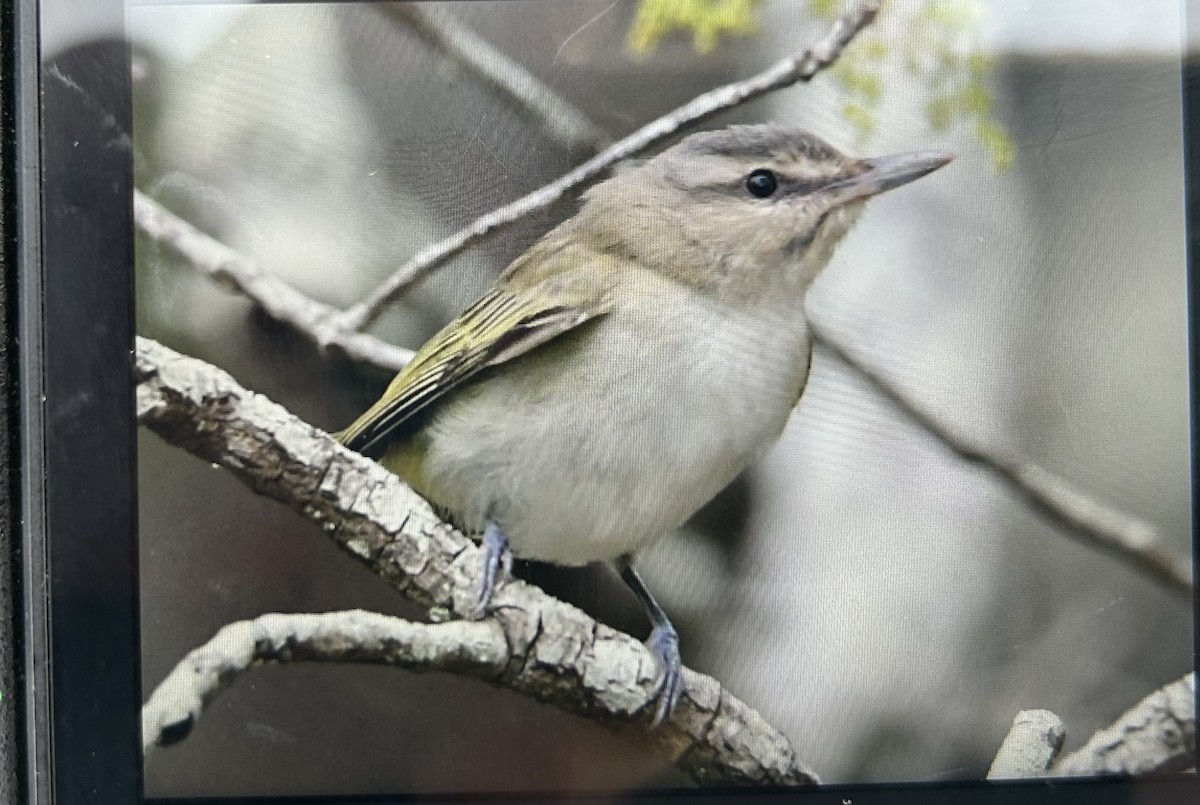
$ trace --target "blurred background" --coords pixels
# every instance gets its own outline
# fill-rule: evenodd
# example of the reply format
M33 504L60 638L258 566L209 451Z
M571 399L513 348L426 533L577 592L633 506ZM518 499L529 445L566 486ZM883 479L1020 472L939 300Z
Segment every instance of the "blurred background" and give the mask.
M934 176L874 202L809 295L808 316L946 426L1005 456L1034 461L1105 504L1149 522L1179 556L1190 552L1189 414L1181 110L1180 5L1172 0L1038 3L894 0L829 73L723 113L702 127L763 121L802 125L854 155L948 148L959 158ZM1192 668L1192 602L1067 536L980 467L964 463L828 350L817 349L810 383L780 443L694 520L641 558L645 577L681 631L684 663L719 679L791 738L801 756L826 782L980 779L1019 709L1050 708L1066 720L1070 749L1148 693ZM133 5L136 183L142 191L315 299L350 306L420 248L556 177L592 154L586 142L565 142L418 29L410 12L385 4ZM368 666L268 666L241 677L209 710L190 739L146 759L148 796L623 789L689 783L662 758L590 724L480 682ZM252 494L221 471L145 433L139 435L142 667L146 697L181 658L227 622L268 613L359 608L419 617L417 610L297 515ZM618 138L707 89L751 75L817 41L842 5L824 0L735 0L704 17L672 11L706 4L667 0L420 3L422 13L479 36L566 100L608 137ZM138 332L217 365L319 427L342 428L381 393L386 375L320 355L309 344L144 238L137 246ZM479 295L506 264L577 207L573 196L474 246L422 282L372 328L381 338L414 348ZM517 573L639 638L649 632L638 605L606 568L565 571L522 564Z

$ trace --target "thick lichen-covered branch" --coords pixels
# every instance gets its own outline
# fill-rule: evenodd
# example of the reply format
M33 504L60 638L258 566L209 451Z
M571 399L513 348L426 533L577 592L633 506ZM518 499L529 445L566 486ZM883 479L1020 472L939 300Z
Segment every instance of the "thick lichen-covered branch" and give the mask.
M1079 749L1054 763L1049 770L1055 776L1105 775L1133 775L1187 770L1196 767L1196 705L1194 673L1189 673L1148 696L1122 715L1111 725L1097 732Z
M1065 737L1065 730L1061 718L1049 710L1022 710L1015 719L987 773L987 779L1012 779L1038 777L1043 776L1060 751Z
M428 504L382 467L338 445L329 436L260 395L245 390L223 371L140 337L136 353L138 420L169 442L226 469L251 488L302 513L360 561L413 600L464 619L473 609L481 560L477 546L437 518ZM512 581L498 590L490 623L505 643L504 670L497 675L474 672L492 661L481 659L465 671L581 716L620 729L648 729L646 709L653 698L657 667L643 644L522 582ZM652 735L663 751L702 784L802 784L816 781L783 735L709 677L685 669L686 692L671 719ZM184 715L153 720L156 734L169 738L187 730L199 711L195 704L184 707ZM220 678L221 659L206 672Z
M1107 727L1096 732L1082 747L1066 756L1059 755L1066 733L1062 719L1048 710L1026 710L1018 714L986 776L991 779L1082 776L1131 775L1184 771L1196 766L1196 719L1195 674L1189 673L1149 695Z

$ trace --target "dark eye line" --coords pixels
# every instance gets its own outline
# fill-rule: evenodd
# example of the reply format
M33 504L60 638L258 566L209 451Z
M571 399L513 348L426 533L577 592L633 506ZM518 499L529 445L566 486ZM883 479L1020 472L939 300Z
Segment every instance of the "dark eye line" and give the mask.
M820 189L829 183L831 179L823 178L795 179L779 174L772 170L759 168L744 176L741 184L745 191L755 198L764 200L782 197L796 198L808 195ZM763 189L769 188L769 192L761 193L756 193L751 181L757 177L767 177Z
M789 195L798 196L807 195L829 184L829 180L822 180L808 179L806 180L785 180L784 184Z
M672 182L673 186L692 195L695 200L718 201L729 199L731 192L738 194L750 201L765 201L772 202L801 197L818 190L829 183L829 180L811 179L793 179L775 172L778 187L773 195L764 199L759 199L750 195L746 186L747 174L732 182L725 180L694 184L682 182Z

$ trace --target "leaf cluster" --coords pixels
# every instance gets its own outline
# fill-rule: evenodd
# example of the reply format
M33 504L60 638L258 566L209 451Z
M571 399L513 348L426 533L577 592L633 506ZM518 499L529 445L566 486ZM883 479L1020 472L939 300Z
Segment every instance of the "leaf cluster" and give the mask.
M883 14L904 16L894 21L903 35L893 42L876 32L860 38L834 67L831 75L841 85L845 98L843 113L865 143L877 128L878 110L885 92L885 78L900 65L924 87L926 116L931 129L940 133L961 122L971 126L977 139L999 171L1007 169L1015 156L1015 143L993 113L994 98L987 82L994 62L977 47L981 13L980 0L925 0L917 3L884 3ZM641 0L627 38L631 52L642 55L652 51L665 37L678 32L691 33L696 52L710 53L725 36L750 36L758 31L756 15L761 0ZM846 11L847 0L809 0L809 11L818 18L833 19Z
M629 48L636 54L646 54L653 50L665 36L680 30L692 33L694 49L700 53L709 53L716 47L722 36L746 36L757 32L755 8L762 0L642 0L628 35Z

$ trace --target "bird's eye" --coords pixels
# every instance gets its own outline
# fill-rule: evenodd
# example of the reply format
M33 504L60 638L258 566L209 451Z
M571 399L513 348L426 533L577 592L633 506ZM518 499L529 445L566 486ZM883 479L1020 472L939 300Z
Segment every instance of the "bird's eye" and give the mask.
M756 198L767 198L774 194L778 187L778 182L774 173L767 169L756 169L747 176L745 183L747 191Z

